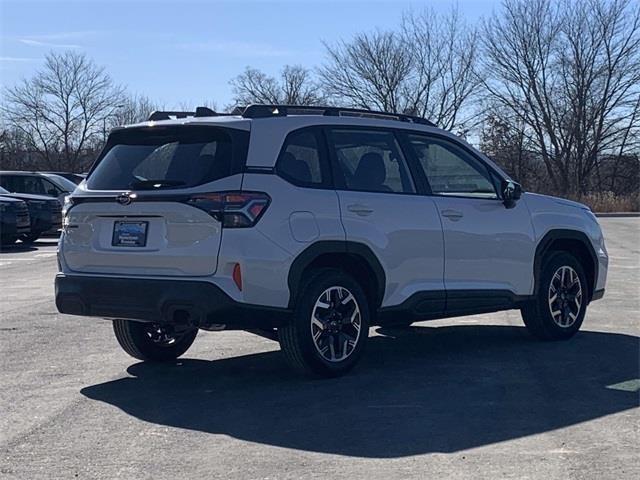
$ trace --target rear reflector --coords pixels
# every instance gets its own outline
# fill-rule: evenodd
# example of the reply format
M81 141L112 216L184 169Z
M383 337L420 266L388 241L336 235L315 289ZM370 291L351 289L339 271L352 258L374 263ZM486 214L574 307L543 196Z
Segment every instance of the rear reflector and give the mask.
M233 279L236 285L241 292L242 290L242 277L240 264L236 263L234 266L233 271Z

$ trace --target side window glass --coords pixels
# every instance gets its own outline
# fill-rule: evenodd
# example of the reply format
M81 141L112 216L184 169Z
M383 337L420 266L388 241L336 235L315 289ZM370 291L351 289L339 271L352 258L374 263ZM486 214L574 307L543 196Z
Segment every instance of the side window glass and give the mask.
M414 193L415 189L404 157L393 132L377 130L345 129L333 129L331 133L331 146L335 152L339 169L342 174L346 188L350 190L376 192L399 193Z
M491 176L486 166L458 146L448 141L419 135L409 134L408 138L430 185L433 194L442 195L465 196L483 198L498 198Z
M321 163L321 151L319 137L317 130L306 129L301 131L291 133L287 137L277 161L276 168L277 173L284 178L294 184L300 186L319 186L323 184L323 175Z
M11 192L22 193L26 193L25 188L24 181L25 177L19 176L7 176L5 181L7 182L5 186L3 181L3 187Z
M62 193L61 190L48 180L44 179L41 179L44 188L45 194L50 196L54 196L56 197Z
M33 177L23 177L24 181L24 193L42 195L46 194L44 186L41 178L37 177Z
M15 192L12 177L7 176L3 175L0 179L0 186L10 192Z

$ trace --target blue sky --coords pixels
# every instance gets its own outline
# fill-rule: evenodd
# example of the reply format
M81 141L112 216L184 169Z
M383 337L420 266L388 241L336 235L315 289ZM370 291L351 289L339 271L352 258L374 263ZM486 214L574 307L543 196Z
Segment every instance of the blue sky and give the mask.
M169 107L177 107L180 102L194 105L206 100L214 100L220 108L229 104L232 95L229 80L249 65L274 75L286 64L319 65L324 59L323 41L332 43L366 30L392 28L398 25L403 11L428 6L438 11L448 11L455 3L449 0L414 1L338 0L310 1L299 0L279 1L238 0L234 1L141 1L56 1L0 0L0 78L2 85L9 86L30 75L41 65L44 55L50 50L78 49L84 51L99 64L105 66L115 81L128 87L131 92L147 95ZM499 6L499 0L457 0L458 9L471 22L475 22Z

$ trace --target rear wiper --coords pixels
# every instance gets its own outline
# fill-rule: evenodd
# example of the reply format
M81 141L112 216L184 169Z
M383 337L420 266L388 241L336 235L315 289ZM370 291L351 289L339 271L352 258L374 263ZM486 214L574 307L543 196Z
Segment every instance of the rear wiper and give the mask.
M131 182L129 186L132 189L156 189L168 187L174 187L178 186L185 185L184 181L177 180L157 179L151 179L149 180L142 180Z

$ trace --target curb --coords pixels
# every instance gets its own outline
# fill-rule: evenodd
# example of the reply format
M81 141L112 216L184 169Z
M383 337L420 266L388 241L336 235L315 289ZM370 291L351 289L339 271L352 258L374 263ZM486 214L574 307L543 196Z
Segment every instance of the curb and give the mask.
M601 213L595 212L596 217L609 218L631 218L640 217L640 212L617 212Z

